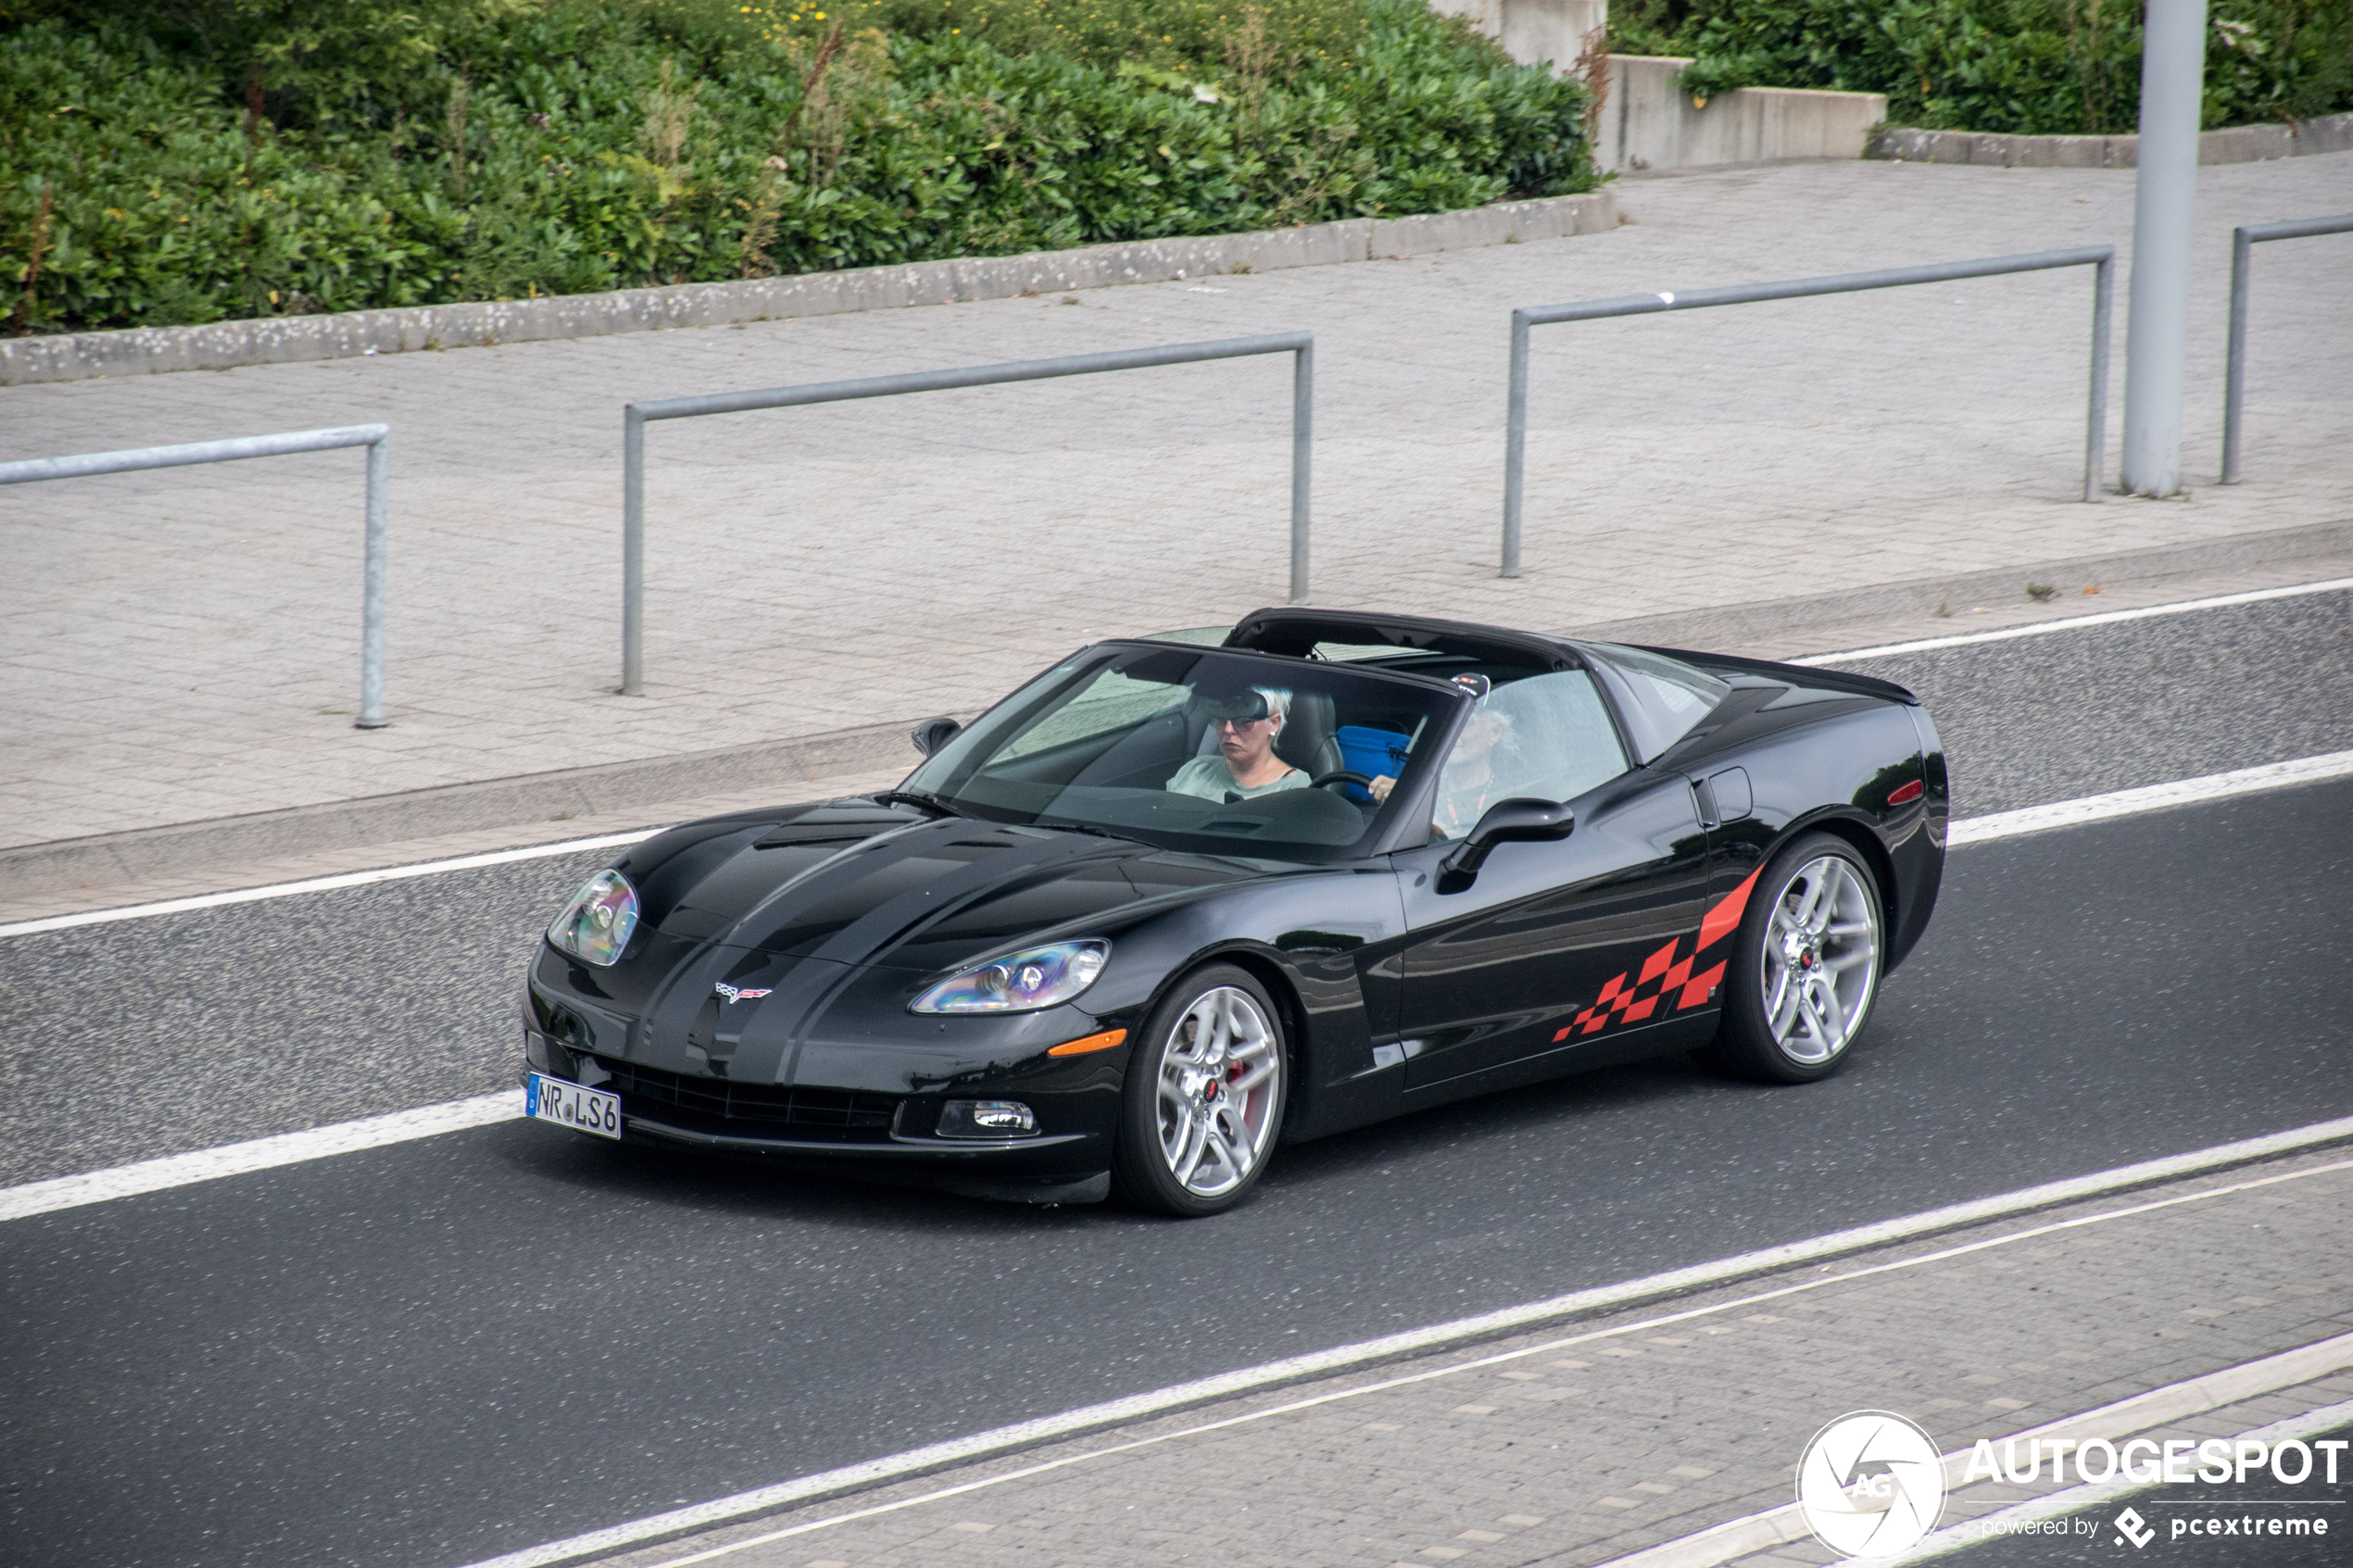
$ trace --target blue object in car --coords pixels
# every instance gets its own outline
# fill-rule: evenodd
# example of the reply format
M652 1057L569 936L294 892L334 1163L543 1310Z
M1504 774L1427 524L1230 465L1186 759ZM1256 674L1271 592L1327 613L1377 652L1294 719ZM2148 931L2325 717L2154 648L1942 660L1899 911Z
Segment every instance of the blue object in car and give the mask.
M1402 733L1367 726L1340 726L1335 733L1345 768L1371 778L1385 776L1395 778L1402 773L1409 750L1409 737ZM1342 786L1349 798L1361 802L1369 801L1370 796L1362 785L1351 784Z

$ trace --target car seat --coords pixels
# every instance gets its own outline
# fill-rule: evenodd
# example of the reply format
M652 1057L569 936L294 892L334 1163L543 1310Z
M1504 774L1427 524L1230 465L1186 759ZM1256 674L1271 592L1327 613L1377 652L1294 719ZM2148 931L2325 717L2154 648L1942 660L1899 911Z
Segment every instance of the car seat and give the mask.
M1346 767L1336 734L1335 702L1329 693L1295 689L1287 718L1277 737L1273 749L1279 759L1306 772L1313 779Z

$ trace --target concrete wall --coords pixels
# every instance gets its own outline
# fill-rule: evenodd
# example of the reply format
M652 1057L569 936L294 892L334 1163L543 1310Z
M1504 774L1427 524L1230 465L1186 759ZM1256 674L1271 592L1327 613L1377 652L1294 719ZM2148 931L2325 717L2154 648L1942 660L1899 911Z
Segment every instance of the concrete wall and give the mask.
M2039 136L1888 128L1876 136L1869 156L1891 160L1971 164L2005 167L2133 168L2137 157L2137 136ZM2202 132L2198 143L2201 165L2240 163L2353 149L2353 112L2292 123L2227 128Z
M1606 24L1607 0L1430 0L1433 8L1443 14L1465 16L1478 31L1498 41L1514 60L1525 64L1552 62L1559 73L1567 73L1582 49L1585 36Z
M1872 132L1887 116L1884 94L1771 88L1744 88L1698 104L1676 83L1689 58L1613 56L1596 157L1604 169L1627 172L1800 159L1850 159L1864 157Z

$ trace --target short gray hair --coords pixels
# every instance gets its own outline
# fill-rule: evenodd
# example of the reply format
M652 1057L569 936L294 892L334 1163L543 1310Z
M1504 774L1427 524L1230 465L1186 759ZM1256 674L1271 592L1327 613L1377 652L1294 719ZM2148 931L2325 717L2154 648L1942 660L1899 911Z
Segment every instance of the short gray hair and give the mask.
M1254 686L1251 688L1265 698L1269 714L1287 720L1293 695L1292 688L1279 686Z

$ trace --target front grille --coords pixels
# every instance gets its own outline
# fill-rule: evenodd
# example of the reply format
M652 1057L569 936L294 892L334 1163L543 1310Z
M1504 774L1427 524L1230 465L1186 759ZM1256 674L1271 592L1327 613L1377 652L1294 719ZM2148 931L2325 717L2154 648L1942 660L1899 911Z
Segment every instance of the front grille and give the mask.
M641 1113L662 1123L735 1136L853 1143L887 1141L900 1097L812 1086L739 1084L724 1079L687 1075L597 1056L594 1060L611 1078L600 1086L621 1094L624 1117Z

